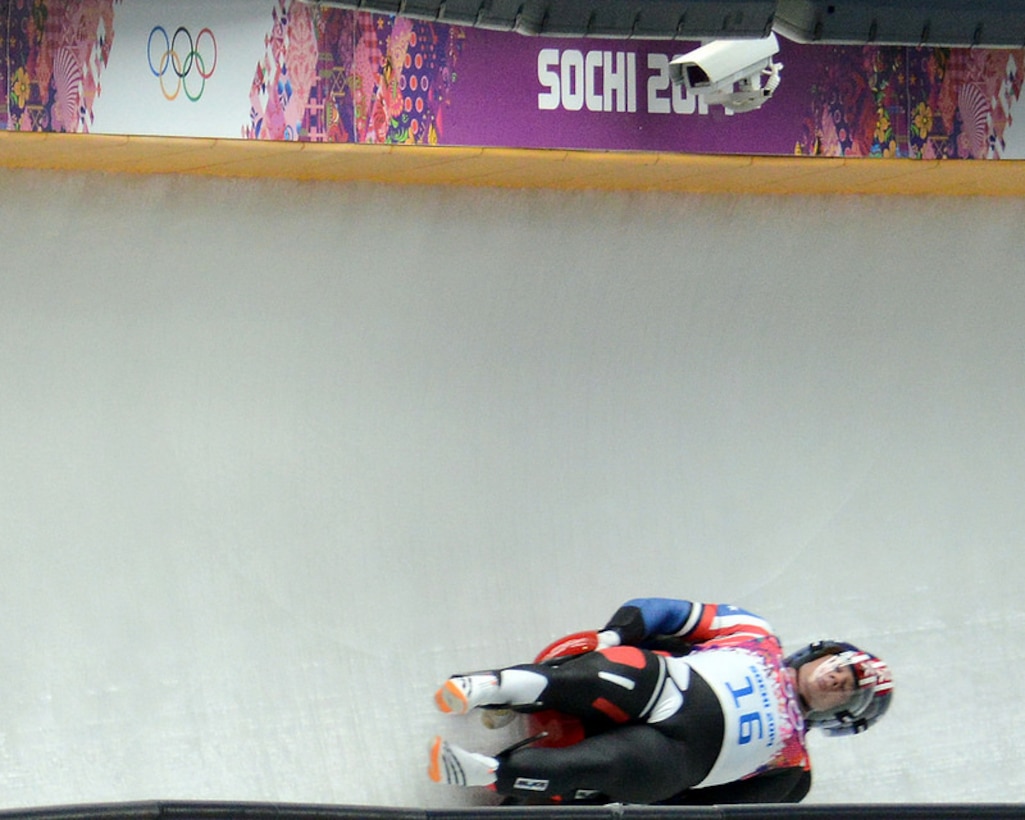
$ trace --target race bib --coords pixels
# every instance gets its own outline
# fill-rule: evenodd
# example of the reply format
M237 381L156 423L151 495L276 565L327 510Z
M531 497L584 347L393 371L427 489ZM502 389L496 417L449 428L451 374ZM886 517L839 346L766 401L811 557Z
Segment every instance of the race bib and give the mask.
M782 670L768 664L758 653L736 648L693 653L684 659L710 686L719 700L724 718L724 734L722 748L712 770L700 786L710 786L734 781L756 772L777 761L782 755L786 741L800 733L801 718L790 684Z

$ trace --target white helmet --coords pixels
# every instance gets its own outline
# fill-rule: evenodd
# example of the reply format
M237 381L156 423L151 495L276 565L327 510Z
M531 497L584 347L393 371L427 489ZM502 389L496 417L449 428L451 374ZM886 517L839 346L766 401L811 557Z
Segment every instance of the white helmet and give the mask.
M807 663L829 655L837 656L840 665L849 667L853 672L856 685L851 697L841 705L829 710L811 710L804 716L807 725L821 728L827 734L833 736L861 733L866 730L880 719L889 707L893 692L893 680L888 665L879 658L848 643L835 641L818 641L788 656L785 660L786 665L796 670Z

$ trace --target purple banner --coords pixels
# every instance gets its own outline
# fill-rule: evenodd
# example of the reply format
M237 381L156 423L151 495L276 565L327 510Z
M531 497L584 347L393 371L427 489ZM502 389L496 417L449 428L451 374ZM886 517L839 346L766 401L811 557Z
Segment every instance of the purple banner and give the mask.
M458 80L453 88L443 136L446 143L539 148L636 150L699 153L792 154L804 138L805 121L813 114L807 92L819 72L817 62L784 40L776 60L784 63L783 80L774 97L758 110L731 115L720 105L706 106L700 98L689 98L669 80L669 61L701 44L681 43L531 38L475 30L468 33L459 58Z

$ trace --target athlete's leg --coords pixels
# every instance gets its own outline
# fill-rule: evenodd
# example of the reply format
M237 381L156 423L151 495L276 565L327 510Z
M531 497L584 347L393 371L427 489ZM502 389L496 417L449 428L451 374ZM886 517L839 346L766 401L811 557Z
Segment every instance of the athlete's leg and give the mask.
M592 714L609 715L609 708L595 705L596 698L609 698L608 684L631 690L614 679L624 666L634 669L650 700L661 692L669 692L671 697L657 702L663 705L679 702L679 710L666 716L660 705L650 714L651 724L635 719L562 748L519 748L494 758L472 757L483 760L483 766L475 766L487 775L474 781L480 786L493 783L501 794L527 798L575 800L580 792L596 791L615 801L645 803L664 800L701 782L712 768L723 742L724 720L717 697L709 685L698 674L692 674L684 693L667 681L665 686L650 686L647 652L644 665L630 664L629 654L592 653L548 670L549 679L540 698L542 705L585 716ZM435 743L431 764L432 778L439 782L470 784L470 776L462 777L463 768L449 762L443 743ZM451 748L457 764L462 763L465 751Z
M662 690L667 675L664 657L635 647L621 646L575 656L555 666L547 667L548 684L539 697L539 703L543 708L552 709L587 720L611 721L615 725L644 719L652 707L656 697Z
M453 677L438 690L435 699L439 709L448 713L461 714L475 707L503 705L517 707L555 709L573 716L618 724L645 718L667 678L664 657L635 647L624 646L605 649L576 656L554 665L540 664L524 664L500 670Z
M586 739L574 745L562 748L521 748L498 758L496 789L501 794L532 798L556 799L569 803L592 792L599 792L611 800L621 802L648 803L668 798L696 784L707 769L706 761L694 760L687 743L669 738L651 725L640 724L621 727Z

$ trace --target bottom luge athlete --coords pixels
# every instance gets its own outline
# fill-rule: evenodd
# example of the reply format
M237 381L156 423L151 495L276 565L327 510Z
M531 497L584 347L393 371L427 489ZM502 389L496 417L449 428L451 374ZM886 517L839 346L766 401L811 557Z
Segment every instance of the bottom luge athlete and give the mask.
M660 598L633 599L619 608L604 628L593 634L592 650L556 662L527 664L451 677L434 696L441 712L461 715L478 707L526 712L549 709L581 720L586 732L579 742L559 748L521 746L495 756L468 751L437 737L430 748L429 775L435 782L466 786L486 786L518 802L582 802L611 801L650 804L799 802L811 786L811 768L806 743L806 730L816 726L829 735L859 734L879 720L891 703L893 684L888 666L876 656L841 641L820 641L787 656L768 622L738 607Z

